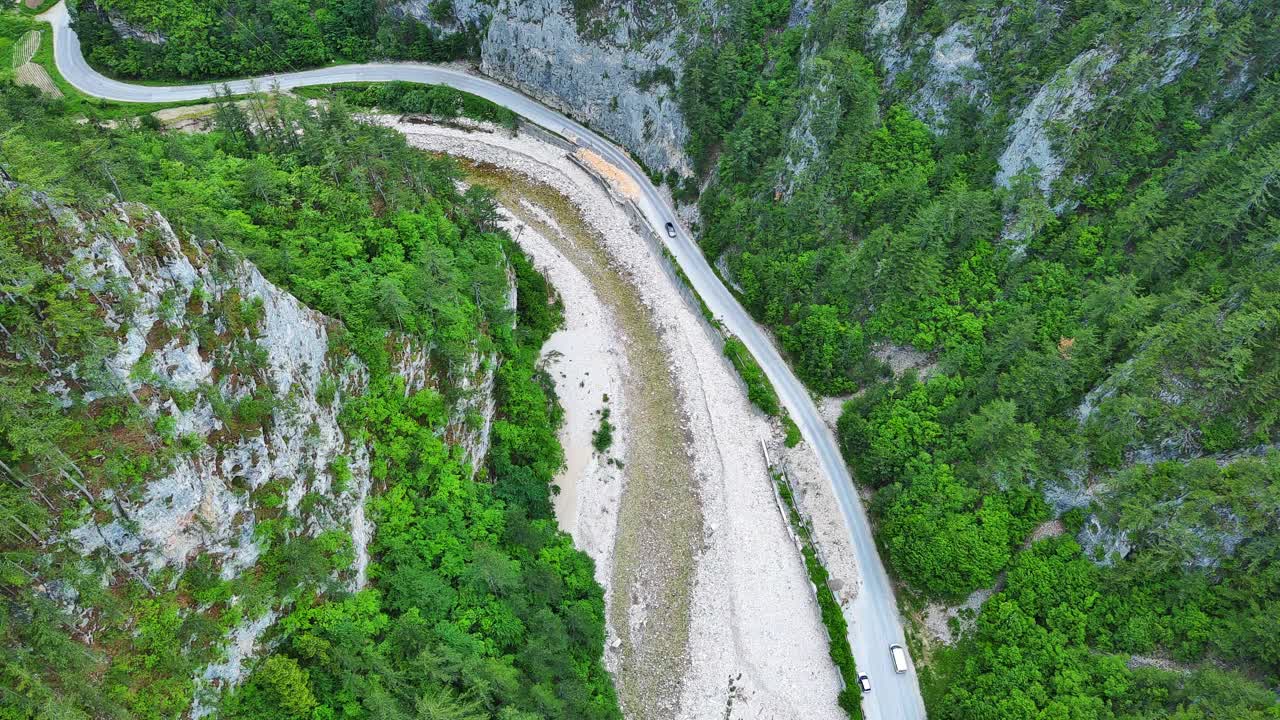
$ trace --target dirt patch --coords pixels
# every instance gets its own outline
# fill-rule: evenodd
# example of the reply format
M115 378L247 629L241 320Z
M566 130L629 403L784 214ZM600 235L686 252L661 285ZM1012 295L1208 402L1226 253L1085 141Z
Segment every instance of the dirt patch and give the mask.
M17 85L36 87L43 95L56 99L64 98L63 93L57 88L49 74L43 66L28 62L19 67L15 72L14 81Z
M873 349L873 356L887 364L895 377L899 377L909 370L916 370L919 380L923 381L938 370L938 364L927 354L906 346L882 345Z
M971 631L983 604L1003 587L1003 574L994 587L976 590L960 605L948 606L933 602L925 608L922 619L929 636L929 640L947 645L953 644L959 636Z
M790 449L777 442L771 450L775 457L780 457L791 481L798 511L808 519L813 530L813 537L824 565L830 574L829 585L842 605L846 605L856 597L860 581L857 564L849 538L849 533L830 482L820 466L818 458L809 443L803 442Z
M627 197L634 200L640 198L640 192L639 188L631 177L596 153L586 148L580 148L576 153L577 157L612 183L617 190Z
M1029 534L1023 546L1024 551L1037 541L1049 538L1058 537L1066 533L1066 528L1063 522L1059 519L1053 519L1040 524Z

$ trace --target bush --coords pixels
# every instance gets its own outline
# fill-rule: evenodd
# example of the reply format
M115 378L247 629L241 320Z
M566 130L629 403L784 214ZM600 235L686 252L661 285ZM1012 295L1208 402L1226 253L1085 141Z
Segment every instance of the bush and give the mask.
M781 411L777 394L761 368L742 342L733 336L725 339L723 351L744 382L747 388L748 399L761 410L771 416L776 415Z
M601 412L601 417L600 424L597 430L593 431L592 440L593 446L598 453L604 453L611 447L613 440L612 434L614 427L609 420L610 416L610 409L605 406Z

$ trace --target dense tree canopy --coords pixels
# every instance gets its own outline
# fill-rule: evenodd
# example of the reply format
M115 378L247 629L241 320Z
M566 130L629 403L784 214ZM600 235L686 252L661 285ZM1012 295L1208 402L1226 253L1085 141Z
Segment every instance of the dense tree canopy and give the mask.
M1170 656L1195 665L1217 657L1274 686L1277 627L1265 617L1276 601L1276 516L1259 511L1273 501L1280 394L1276 236L1280 90L1273 72L1280 17L1268 3L1106 3L908 2L903 26L877 38L886 9L859 2L820 3L802 24L772 3L741 0L700 27L680 85L692 156L710 181L698 199L706 255L722 261L749 311L775 331L801 378L819 394L854 394L839 421L839 440L858 482L875 491L872 510L884 559L912 595L955 602L980 587L1005 587L981 609L976 629L955 648L943 650L925 688L932 715L959 718L1267 717L1276 714L1275 697L1241 676L1201 670L1187 675L1126 668L1124 653ZM1053 150L1066 167L1045 193L1034 169L1001 186L993 181L1012 123L1040 88L1070 82L1053 76L1091 48L1117 57L1093 112L1049 129ZM983 89L971 100L930 87L929 48L949 28L973 33L979 69L964 78ZM1062 541L1020 550L1031 530L1057 513L1088 547ZM1174 37L1164 30L1172 12L1195 29ZM881 358L916 367L889 379ZM893 68L866 59L887 56L879 42L896 46ZM924 113L937 98L949 103L928 125ZM1170 72L1169 57L1194 57Z
M145 0L82 0L75 4L75 25L89 62L113 75L151 79L229 78L295 70L341 62L362 62L378 59L445 61L473 55L478 51L478 28L464 28L446 33L392 13L372 0L272 0L264 2L178 0L174 3ZM125 21L132 30L124 33L113 22Z
M480 187L461 193L454 164L413 151L395 132L354 122L341 106L318 110L282 97L220 107L214 133L165 133L136 122L109 129L79 122L31 92L0 86L0 125L14 129L0 139L0 170L23 185L0 192L0 320L8 338L0 363L0 457L8 480L0 485L4 568L0 582L9 601L0 606L0 717L175 717L190 708L199 668L218 659L224 636L242 619L272 608L282 616L266 638L273 652L253 663L247 682L224 701L223 715L244 718L617 718L619 709L602 662L604 605L592 564L555 525L549 500L551 479L564 461L555 433L561 412L535 362L541 345L560 321L560 309L545 281L495 225L492 198ZM270 279L339 322L330 337L368 364L369 388L358 396L331 387L329 402L341 399L344 431L369 442L374 487L368 510L377 530L370 544L369 587L350 595L336 579L351 571L350 539L340 531L311 536L302 520L272 513L257 524L264 556L246 573L224 578L210 556L201 557L179 576L166 571L148 579L74 560L75 547L38 550L40 541L80 515L72 485L35 469L68 462L86 473L86 484L123 490L159 477L183 446L169 425L149 418L118 389L66 409L40 392L50 378L31 358L57 356L92 368L117 342L96 313L98 299L44 259L66 255L67 229L22 198L36 188L92 214L120 196L161 211L179 235L195 242L218 241L251 259ZM495 365L498 407L491 453L475 478L460 449L446 442L444 428L457 411L456 380L478 356ZM412 395L391 369L389 350L407 338L431 349L432 383ZM73 588L105 623L97 638L84 638L48 594L48 585ZM281 400L267 390L226 409L231 427L267 424ZM211 312L234 329L260 315L262 306L247 300ZM40 477L41 495L8 481ZM335 484L351 481L350 467L335 461ZM507 308L510 275L518 284L516 309Z

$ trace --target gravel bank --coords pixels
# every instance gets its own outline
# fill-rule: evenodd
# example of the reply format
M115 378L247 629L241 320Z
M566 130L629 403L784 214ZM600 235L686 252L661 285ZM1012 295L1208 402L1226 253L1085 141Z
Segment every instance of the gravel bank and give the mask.
M684 300L656 252L634 231L612 197L555 147L523 135L475 132L385 120L423 149L470 158L525 176L567 198L598 238L611 274L632 288L653 331L670 387L631 386L641 370L628 359L623 383L627 413L627 460L609 591L611 621L608 660L622 691L629 718L841 718L835 699L840 681L828 658L825 637L804 570L775 505L759 443L775 434L769 422L748 404L742 386L697 312ZM654 452L632 420L649 395L671 391L680 410L674 418L684 439L678 454L690 462L700 517L694 526L671 521L671 514L683 518L683 498L636 495L633 463ZM677 638L647 633L646 628L679 612L679 599L653 590L666 558L634 549L629 534L666 523L680 537L652 541L686 549L693 562L691 586L687 586L687 640L678 677L661 679L646 665L655 645L665 652ZM577 485L579 508L575 538L581 543L584 499L593 480L584 474ZM622 341L631 347L644 345L643 339L629 333ZM608 556L606 547L585 548L599 560ZM552 278L566 299L578 292ZM581 282L564 273L560 282ZM627 581L635 592L620 591ZM581 274L593 282L589 268ZM608 291L597 294L606 303Z

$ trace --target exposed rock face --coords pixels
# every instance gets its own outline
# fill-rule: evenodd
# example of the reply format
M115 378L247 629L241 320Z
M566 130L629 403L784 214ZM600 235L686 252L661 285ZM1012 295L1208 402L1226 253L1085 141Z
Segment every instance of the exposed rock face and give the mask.
M255 571L268 544L331 532L348 539L353 563L336 579L352 590L364 587L373 525L364 512L371 488L369 441L349 434L339 420L344 403L366 391L370 375L363 362L332 340L341 323L310 309L218 243L179 238L164 217L144 205L120 203L99 214L82 213L33 194L69 231L71 249L61 268L71 282L99 297L126 298L118 303L99 300L105 324L115 335L100 369L48 360L49 388L63 403L124 402L157 429L126 440L161 462L135 480L85 491L94 501L63 541L82 556L102 555L107 564L143 581L176 583L182 570L199 557L227 581ZM197 674L198 693L192 717L207 715L218 690L240 682L263 637L290 600L282 596L249 610L224 640L223 659ZM448 440L463 447L475 468L484 459L496 402L493 393L496 357L476 355L461 370L456 383L464 392L445 431ZM406 338L391 339L392 370L405 379L408 393L439 384L427 348ZM289 524L262 533L267 518L289 518ZM515 309L514 277L507 302Z
M972 29L965 21L955 23L935 39L928 36L919 37L906 46L901 40L907 8L906 0L886 0L873 7L873 15L867 34L869 48L882 64L885 87L891 87L899 74L912 68L914 58L923 56L927 50L927 63L921 73L923 80L907 99L907 104L918 117L936 131L943 129L946 110L953 101L959 98L973 100L984 106L989 102L987 84L977 52L977 42Z
M118 513L108 522L89 522L72 533L87 554L103 547L136 556L140 569L181 568L197 553L218 558L223 577L232 577L255 564L260 548L254 538L256 493L272 482L278 486L282 512L294 515L307 492L332 498L326 509L308 515L304 533L363 524L363 506L369 484L367 446L350 442L337 422L341 395L361 393L367 382L367 371L356 358L329 351L329 332L336 324L267 281L256 268L216 247L180 242L163 217L140 205L121 205L113 208L122 224L142 231L118 236L92 231L74 255L82 262L81 281L95 291L122 284L136 301L133 307L106 306L106 324L125 332L118 351L107 361L124 389L138 398L150 418L173 417L177 436L199 439L198 448L178 455L169 471L131 497L112 497ZM259 427L233 428L215 410L214 403L237 403L266 393L277 399L269 420ZM213 307L234 298L258 322L234 329ZM335 491L333 465L339 455L345 458L353 481L342 491ZM219 341L211 347L198 338L197 318L212 316ZM162 389L195 394L185 409ZM350 583L363 585L364 567L358 565Z
M936 130L944 125L946 109L956 98L963 98L984 105L989 101L983 69L978 59L973 31L963 23L955 23L934 41L930 55L928 75L922 88L913 95L910 101L911 108L927 125Z
M650 168L662 172L672 168L689 174L691 165L683 150L688 133L677 104L673 84L681 71L675 28L652 32L640 18L643 7L630 8L630 3L602 10L608 17L592 19L601 30L598 37L583 37L570 0L498 0L492 5L476 0L454 0L453 17L443 22L433 19L427 0L407 0L398 10L444 31L455 31L465 26L487 26L481 44L481 72L512 85L586 123L630 149Z
M1023 10L1037 14L1042 37L1021 34L1009 8L975 9L936 35L918 28L908 14L907 0L886 0L870 7L866 41L870 56L881 64L888 99L906 104L935 131L945 129L945 112L956 100L970 101L992 118L999 109L1012 119L1006 130L995 183L1008 188L1016 175L1033 168L1039 173L1034 187L1046 196L1075 160L1066 138L1095 128L1110 102L1127 90L1148 90L1174 82L1200 60L1196 38L1218 33L1217 22L1204 8L1171 6L1166 14L1145 19L1146 31L1125 40L1123 45L1108 46L1102 37L1075 56L1041 68L1045 77L1028 86L1011 87L1006 73L986 70L1023 62L1025 57L1068 33L1053 2L1034 2ZM1221 92L1224 97L1234 96L1250 85L1249 72L1244 69L1225 79ZM1081 182L1087 178L1070 176L1062 181Z
M905 50L897 40L907 9L907 0L886 0L872 7L874 15L868 31L869 45L878 55L884 69L885 85L892 84L895 76L906 67L908 58Z
M156 45L164 45L168 39L164 34L156 31L151 31L135 26L117 14L109 14L109 21L113 29L122 37Z
M1033 168L1038 169L1039 175L1036 184L1042 193L1048 193L1053 182L1060 176L1068 160L1055 151L1051 140L1050 129L1053 124L1070 124L1093 108L1098 87L1104 84L1107 74L1119 59L1114 52L1092 49L1082 53L1041 88L1011 126L1009 144L999 158L999 169L996 175L996 183L1007 188L1015 175Z
M780 174L778 191L786 198L790 197L796 185L804 179L814 159L821 157L826 144L835 136L840 118L838 103L833 102L830 93L831 87L834 82L832 75L833 68L825 64L819 69L815 69L815 60L811 58L806 64L806 72L817 76L812 90L801 107L800 115L788 134L788 151L785 161L785 171Z
M1118 530L1103 525L1095 514L1089 518L1086 524L1077 537L1085 556L1102 566L1111 566L1116 560L1125 558L1131 551L1133 546L1127 530Z

